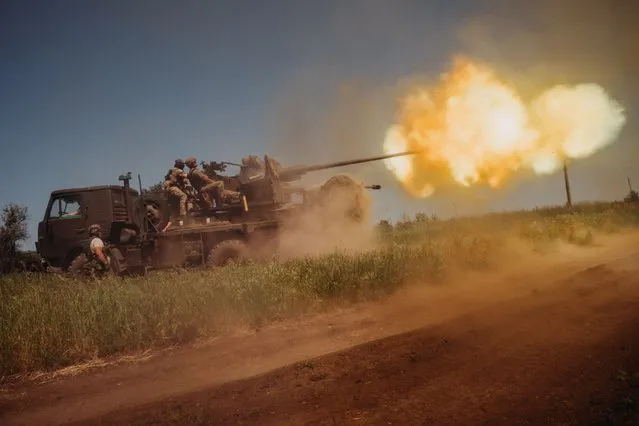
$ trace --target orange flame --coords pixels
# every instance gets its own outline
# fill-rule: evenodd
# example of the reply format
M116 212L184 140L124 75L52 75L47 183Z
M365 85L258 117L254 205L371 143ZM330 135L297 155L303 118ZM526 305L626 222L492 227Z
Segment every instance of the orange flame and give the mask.
M390 154L408 150L423 150L423 153L410 157L401 157L385 160L385 164L412 195L423 198L433 194L436 186L451 178L462 185L486 184L493 188L499 187L514 173L523 168L531 169L537 174L549 174L555 172L566 158L583 158L591 155L614 141L625 123L624 110L597 84L585 84L572 87L558 86L545 92L527 106L513 89L498 80L489 68L458 57L451 71L443 75L438 86L418 88L402 99L397 123L388 129L384 145L384 152Z

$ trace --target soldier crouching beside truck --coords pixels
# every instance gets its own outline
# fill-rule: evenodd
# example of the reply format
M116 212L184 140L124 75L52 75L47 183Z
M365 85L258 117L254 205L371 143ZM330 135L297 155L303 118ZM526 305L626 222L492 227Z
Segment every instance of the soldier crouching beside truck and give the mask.
M89 258L89 262L97 262L96 265L97 266L104 270L109 269L110 261L104 251L105 245L102 236L103 232L102 227L98 224L94 224L89 227L89 234L90 238L88 250Z
M83 247L83 253L74 260L69 267L69 273L76 275L89 276L93 277L105 275L110 271L110 260L107 254L107 248L102 238L104 232L100 224L92 224L89 228L89 238L85 243Z

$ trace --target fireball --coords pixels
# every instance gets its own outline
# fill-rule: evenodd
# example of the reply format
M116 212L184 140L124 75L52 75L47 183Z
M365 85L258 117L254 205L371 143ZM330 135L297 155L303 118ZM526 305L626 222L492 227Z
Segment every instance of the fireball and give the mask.
M484 184L496 189L517 171L527 168L537 174L550 174L562 166L564 160L588 157L615 141L626 120L623 108L598 85L557 86L544 92L530 103L524 102L514 89L499 80L489 67L457 57L450 72L443 74L438 85L434 87L420 87L405 95L401 101L396 123L388 129L384 143L384 151L388 154L409 150L420 150L420 154L408 157L396 157L385 161L386 166L412 195L423 198L433 194L436 187L450 180L464 186Z

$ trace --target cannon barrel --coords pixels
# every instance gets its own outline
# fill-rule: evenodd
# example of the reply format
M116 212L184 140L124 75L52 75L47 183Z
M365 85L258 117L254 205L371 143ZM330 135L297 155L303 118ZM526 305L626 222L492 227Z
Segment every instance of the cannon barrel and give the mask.
M398 153L365 158L353 160L349 160L310 166L294 166L282 168L279 172L279 176L281 180L286 181L297 180L304 174L310 172L335 168L351 165L377 161L398 157L418 154L422 151L406 151Z

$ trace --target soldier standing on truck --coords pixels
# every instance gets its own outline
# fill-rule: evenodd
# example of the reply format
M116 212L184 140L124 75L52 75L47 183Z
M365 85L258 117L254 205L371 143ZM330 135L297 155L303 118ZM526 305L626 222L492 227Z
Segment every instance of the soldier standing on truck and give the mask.
M211 210L213 209L213 205L212 200L215 200L215 205L219 208L223 203L223 199L231 197L235 191L229 191L224 189L224 182L221 180L216 181L212 179L202 171L197 169L197 157L188 157L185 162L189 168L188 179L196 190L201 194Z
M184 218L187 214L186 206L188 198L187 193L190 184L187 178L187 174L184 171L185 162L178 158L174 163L174 167L170 169L165 177L165 180L162 186L167 196L171 200L177 200L179 204L179 216Z

